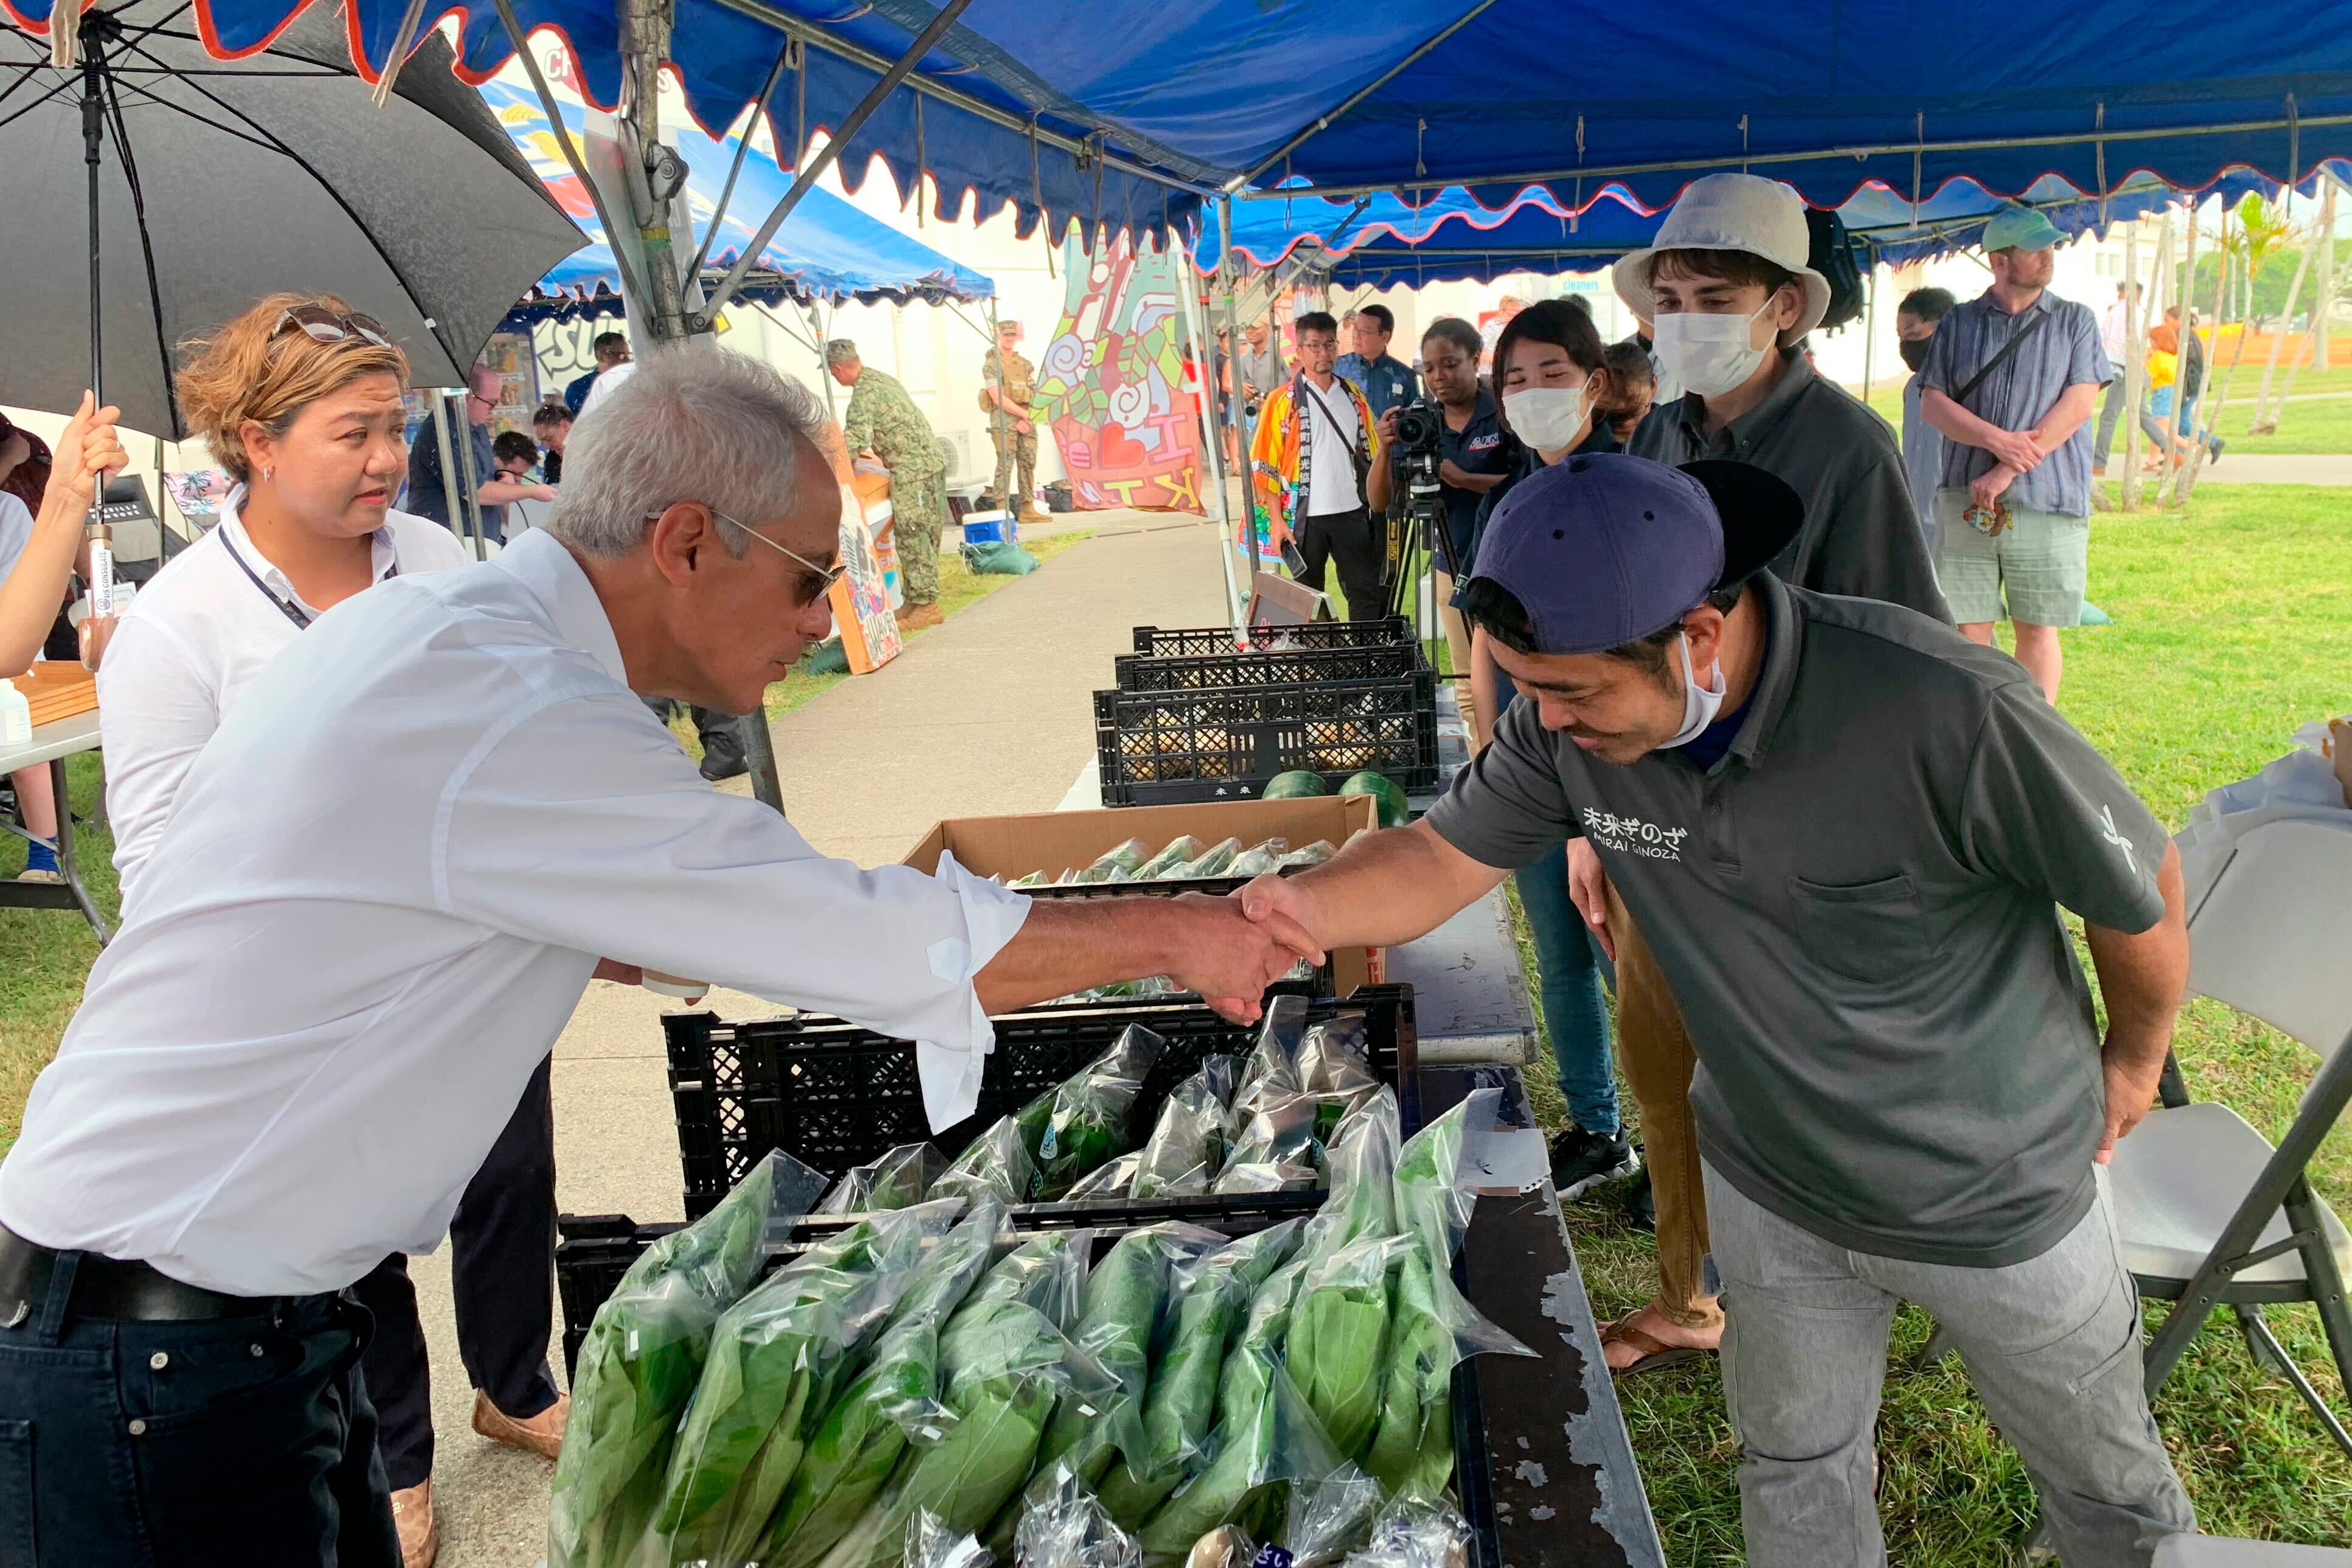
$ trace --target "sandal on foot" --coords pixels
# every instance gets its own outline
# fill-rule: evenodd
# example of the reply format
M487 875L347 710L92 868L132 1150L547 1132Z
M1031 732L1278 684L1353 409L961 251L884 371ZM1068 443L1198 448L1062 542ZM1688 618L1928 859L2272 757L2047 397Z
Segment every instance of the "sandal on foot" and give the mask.
M1628 1326L1627 1321L1620 1319L1601 1327L1601 1338L1605 1361L1606 1346L1622 1342L1638 1352L1637 1359L1621 1367L1611 1367L1612 1374L1619 1377L1660 1370L1702 1359L1715 1352L1693 1347L1668 1345L1645 1331Z

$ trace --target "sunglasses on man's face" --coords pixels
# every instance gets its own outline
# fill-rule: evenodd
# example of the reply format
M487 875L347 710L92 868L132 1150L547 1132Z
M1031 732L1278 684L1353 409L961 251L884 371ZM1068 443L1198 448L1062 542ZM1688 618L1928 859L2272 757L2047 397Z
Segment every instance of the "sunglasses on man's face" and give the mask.
M846 563L838 562L830 567L821 566L735 518L705 502L701 504L719 521L729 524L785 556L803 569L796 582L795 605L805 609L830 593L831 588L845 576L848 569ZM647 522L659 519L660 510L646 514Z
M273 330L273 339L297 329L320 343L333 343L355 337L379 346L392 346L388 331L379 321L362 312L338 313L320 306L303 305L283 310Z

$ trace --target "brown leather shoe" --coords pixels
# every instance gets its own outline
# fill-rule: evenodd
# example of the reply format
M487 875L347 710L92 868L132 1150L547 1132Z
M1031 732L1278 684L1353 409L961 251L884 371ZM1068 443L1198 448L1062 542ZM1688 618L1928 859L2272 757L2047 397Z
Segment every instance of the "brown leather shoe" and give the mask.
M429 1479L417 1486L391 1493L391 1501L404 1568L435 1568L440 1542L432 1500L432 1486Z
M478 1434L553 1459L559 1455L568 1418L569 1396L562 1394L549 1408L529 1418L516 1419L499 1410L486 1395L478 1390L470 1425Z
M935 603L900 611L897 617L899 629L904 633L940 625L944 619L944 612Z

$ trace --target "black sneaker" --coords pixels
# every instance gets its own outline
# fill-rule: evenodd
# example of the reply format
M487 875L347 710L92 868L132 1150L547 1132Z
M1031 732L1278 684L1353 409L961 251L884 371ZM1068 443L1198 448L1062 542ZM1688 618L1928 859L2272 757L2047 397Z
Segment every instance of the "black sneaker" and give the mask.
M1640 1168L1640 1159L1632 1142L1621 1132L1608 1137L1570 1125L1553 1137L1549 1146L1552 1176L1559 1197L1563 1203L1571 1201L1601 1184L1628 1175Z
M1650 1172L1645 1165L1634 1182L1629 1185L1623 1195L1626 1220L1631 1228L1654 1236L1656 1226L1655 1205Z

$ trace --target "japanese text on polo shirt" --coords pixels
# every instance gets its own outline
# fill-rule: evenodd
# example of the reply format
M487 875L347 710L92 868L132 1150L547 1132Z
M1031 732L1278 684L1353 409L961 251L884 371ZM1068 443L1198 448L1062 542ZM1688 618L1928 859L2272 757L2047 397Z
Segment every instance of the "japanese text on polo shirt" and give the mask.
M1687 835L1687 828L1667 827L1633 817L1587 807L1581 813L1587 838L1597 847L1661 859L1679 861L1681 844Z

